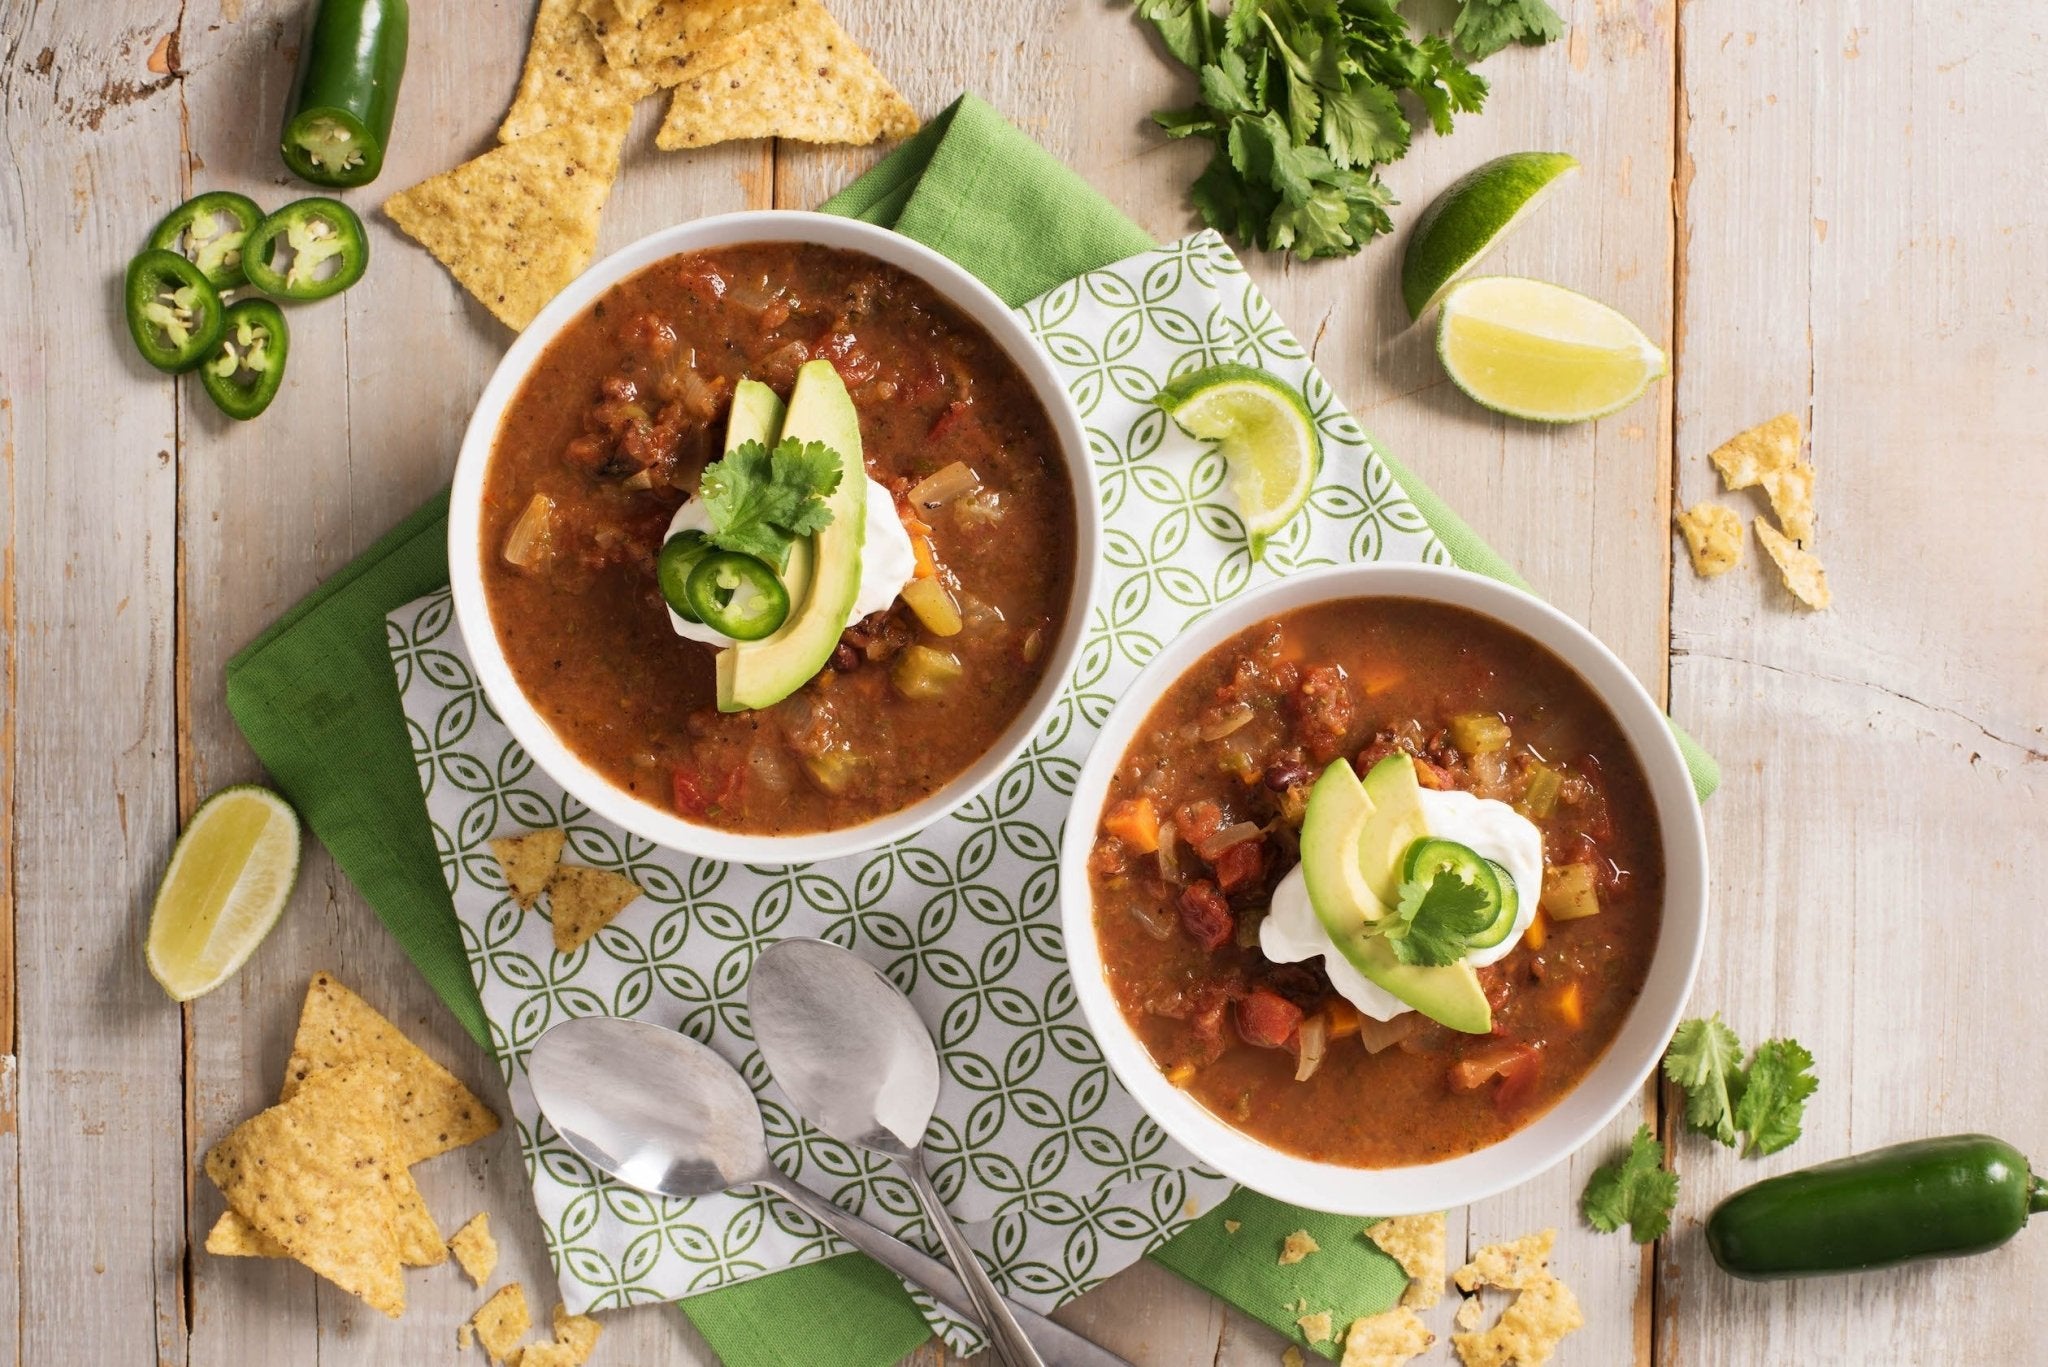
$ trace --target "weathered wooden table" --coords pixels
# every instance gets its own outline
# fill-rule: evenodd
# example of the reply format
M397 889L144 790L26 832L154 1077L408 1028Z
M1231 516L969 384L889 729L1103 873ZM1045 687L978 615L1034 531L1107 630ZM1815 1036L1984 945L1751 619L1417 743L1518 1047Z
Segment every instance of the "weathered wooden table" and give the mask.
M2031 1296L2048 1278L2048 1231L1984 1260L1796 1287L1734 1284L1706 1259L1698 1224L1719 1194L1750 1178L1908 1136L1983 1128L2048 1154L2048 995L2039 990L2040 841L2048 813L2048 495L2040 464L2048 407L2048 183L2039 154L2048 56L2038 4L1743 0L1571 0L1569 41L1493 60L1494 107L1392 169L1406 218L1462 169L1509 149L1566 148L1586 170L1508 243L1492 268L1552 278L1615 302L1671 348L1674 377L1617 417L1556 432L1489 419L1442 380L1425 331L1402 329L1393 242L1341 264L1251 266L1364 422L1431 480L1552 600L1597 631L1722 759L1728 781L1708 810L1715 915L1695 1009L1719 1009L1747 1037L1795 1034L1817 1054L1822 1084L1796 1148L1759 1162L1678 1137L1684 1188L1675 1233L1648 1251L1576 1223L1577 1191L1636 1115L1557 1172L1451 1218L1454 1246L1550 1224L1589 1321L1562 1363L2038 1362ZM352 889L314 848L287 918L237 980L183 1011L165 1001L140 961L147 904L180 822L209 790L259 775L221 700L226 657L447 479L467 411L509 336L370 210L383 195L486 147L516 80L530 9L522 0L420 2L394 153L377 188L349 195L373 219L374 269L343 301L297 312L289 388L263 421L237 428L134 357L119 325L119 272L154 219L197 186L287 195L273 140L296 43L298 0L0 0L0 109L9 161L0 206L0 503L7 534L0 574L0 937L0 1055L0 1304L19 1364L450 1364L476 1294L455 1274L412 1277L413 1311L392 1324L293 1265L211 1258L195 1250L221 1203L193 1168L209 1143L273 1096L306 975L333 967L480 1085L492 1074ZM926 113L967 87L983 94L1160 236L1185 231L1194 150L1165 145L1144 116L1186 92L1123 5L1089 0L916 4L835 0L834 9ZM1820 540L1839 606L1802 615L1756 562L1709 584L1674 563L1669 508L1711 492L1703 453L1735 430L1789 408L1810 423L1820 478ZM652 149L647 107L603 224L606 249L663 224L730 208L815 205L874 155L754 144L669 156ZM1274 1363L1281 1341L1156 1267L1141 1264L1062 1313L1142 1364ZM488 1206L504 1234L510 1268L544 1293L549 1277L513 1143L507 1134L422 1170L443 1224ZM611 1317L601 1362L707 1362L683 1316L657 1307Z

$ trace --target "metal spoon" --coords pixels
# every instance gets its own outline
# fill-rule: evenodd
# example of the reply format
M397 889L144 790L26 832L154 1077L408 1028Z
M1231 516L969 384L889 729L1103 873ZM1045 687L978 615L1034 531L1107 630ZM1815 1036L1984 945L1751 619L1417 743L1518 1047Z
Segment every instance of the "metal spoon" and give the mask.
M883 974L849 951L821 940L792 938L774 944L757 958L748 989L748 1009L756 1040L778 1084L801 1113L832 1138L891 1157L904 1166L919 1201L971 1295L997 1355L1010 1367L1044 1367L1042 1362L941 1201L924 1164L922 1143L937 1102L940 1084L938 1055L930 1034L908 999Z
M537 1041L528 1060L528 1076L541 1110L572 1150L613 1177L650 1194L684 1199L751 1185L769 1188L899 1275L923 1287L951 1310L983 1324L970 1294L951 1269L833 1205L787 1177L769 1160L758 1104L744 1079L718 1054L679 1033L644 1022L590 1016L557 1024ZM1052 1367L1130 1367L1126 1361L1044 1316L1018 1306L1015 1311Z

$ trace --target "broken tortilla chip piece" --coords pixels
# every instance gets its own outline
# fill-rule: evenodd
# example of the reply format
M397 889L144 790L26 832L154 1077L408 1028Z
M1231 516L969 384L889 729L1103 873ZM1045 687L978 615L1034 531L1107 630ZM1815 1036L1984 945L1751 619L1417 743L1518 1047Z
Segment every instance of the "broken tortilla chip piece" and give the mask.
M1506 1289L1520 1289L1547 1275L1547 1262L1555 1242L1556 1230L1552 1228L1539 1231L1515 1240L1484 1247L1454 1273L1453 1280L1461 1290L1470 1293L1483 1285Z
M1331 1312L1326 1310L1302 1315L1296 1321L1304 1337L1312 1344L1331 1340L1333 1331Z
M289 1100L318 1072L374 1061L397 1073L392 1095L399 1135L399 1161L406 1166L493 1134L499 1127L498 1115L446 1069L425 1054L393 1024L328 973L319 972L310 980L280 1099Z
M1435 1305L1442 1299L1446 1270L1446 1227L1444 1213L1382 1219L1365 1230L1366 1237L1397 1262L1412 1281L1402 1296L1401 1304L1420 1309Z
M510 1358L531 1326L530 1309L521 1284L514 1281L503 1287L485 1302L471 1317L477 1340L482 1344L493 1363L500 1363Z
M1735 436L1710 453L1709 458L1719 472L1726 488L1734 491L1760 484L1765 473L1786 469L1798 462L1802 432L1797 417L1786 412Z
M553 1313L553 1342L532 1344L523 1349L516 1367L583 1367L594 1351L602 1328L596 1320L586 1316L569 1315L564 1305L557 1303Z
M1572 1291L1561 1281L1545 1270L1523 1288L1492 1327L1482 1332L1452 1334L1452 1346L1466 1367L1539 1367L1548 1361L1564 1338L1584 1325L1583 1315Z
M548 128L584 120L596 109L627 108L656 87L637 72L608 65L591 19L579 8L579 0L540 0L520 82L512 105L498 131L500 142L511 142Z
M1818 611L1829 607L1832 601L1823 566L1815 556L1799 547L1765 519L1760 517L1754 522L1757 536L1776 565L1787 589L1807 608Z
M420 243L449 269L457 281L507 326L519 331L587 265L594 251L601 212L616 175L632 108L626 105L593 107L577 120L532 133L390 197L382 206L395 225Z
M1435 1341L1435 1336L1412 1310L1403 1305L1381 1314L1354 1320L1347 1330L1341 1367L1398 1367L1428 1349Z
M1761 481L1780 524L1787 535L1803 544L1812 542L1814 534L1813 516L1814 466L1804 462L1798 462L1783 469L1766 472Z
M1320 1252L1320 1247L1314 1238L1305 1230L1297 1230L1285 1236L1278 1260L1278 1265L1289 1265L1300 1262L1313 1253Z
M652 0L649 4L627 0L582 0L582 9L593 28L607 64L616 71L629 72L657 87L674 86L689 76L731 60L734 40L799 8L805 0Z
M1680 514L1675 521L1684 539L1696 574L1709 579L1739 564L1743 542L1743 530L1740 515L1721 504L1702 502Z
M565 865L559 867L548 885L554 947L558 953L571 953L611 922L620 911L643 894L643 889L627 876L612 871Z
M406 1298L399 1257L397 1179L405 1170L389 1157L394 1141L388 1088L375 1066L345 1069L245 1122L207 1153L204 1168L235 1210L309 1268L393 1318L403 1313Z
M204 1246L206 1251L217 1256L271 1258L289 1258L290 1254L281 1243L256 1228L233 1209L226 1209L209 1231Z
M1454 1315L1453 1322L1455 1329L1469 1332L1477 1329L1484 1317L1484 1306L1477 1293L1463 1298Z
M498 1247L489 1229L488 1212L478 1212L449 1239L449 1246L461 1268L479 1288L487 1282L498 1261Z
M559 864L567 833L559 828L532 831L516 836L496 838L490 841L490 847L516 903L523 908L530 907L544 889Z
M769 137L828 144L863 144L912 134L919 124L914 110L817 0L805 0L784 18L751 30L731 42L720 65L695 69L676 86L655 143L664 150L695 148L732 140Z

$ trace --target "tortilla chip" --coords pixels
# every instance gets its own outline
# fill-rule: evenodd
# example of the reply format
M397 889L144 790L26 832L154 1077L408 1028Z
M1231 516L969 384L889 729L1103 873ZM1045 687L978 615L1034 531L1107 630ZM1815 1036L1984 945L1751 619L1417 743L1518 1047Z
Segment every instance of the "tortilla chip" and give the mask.
M1222 1223L1227 1234L1234 1235L1240 1231L1242 1227L1242 1222L1230 1219L1226 1219Z
M517 1361L516 1367L582 1367L594 1351L601 1329L597 1321L589 1317L568 1314L564 1305L557 1303L553 1313L554 1340L550 1343L536 1343L525 1347Z
M498 133L500 142L511 142L548 128L574 123L589 118L594 111L631 107L635 100L655 90L653 83L633 70L608 66L591 20L579 7L579 0L540 0L518 90Z
M1304 1367L1305 1360L1300 1349L1291 1345L1283 1351L1280 1359L1281 1367Z
M222 1214L208 1233L204 1246L207 1252L220 1256L268 1258L289 1258L290 1254L281 1243L256 1228L245 1218L230 1207Z
M472 295L509 327L520 330L587 265L594 251L600 215L616 173L632 109L625 105L595 107L573 122L547 128L501 146L387 199L382 206L395 225L426 247Z
M1437 1304L1442 1298L1447 1258L1445 1215L1440 1212L1426 1215L1397 1217L1380 1220L1365 1230L1366 1237L1399 1263L1412 1282L1403 1295L1401 1304L1420 1309Z
M1484 1317L1484 1307L1479 1295L1474 1294L1463 1298L1453 1318L1453 1324L1456 1329L1469 1332L1477 1329Z
M1286 1235L1278 1261L1278 1265L1289 1265L1300 1262L1311 1254L1320 1251L1319 1244L1304 1230L1298 1230Z
M450 1072L432 1059L391 1023L329 974L321 971L310 981L280 1099L289 1101L314 1073L364 1062L377 1062L397 1072L393 1094L400 1142L398 1158L406 1166L493 1134L500 1127L497 1115Z
M749 31L731 43L729 60L693 72L677 85L655 143L664 150L695 148L732 140L772 137L827 144L868 144L882 138L901 138L917 130L917 114L817 0L801 0L801 6L784 18Z
M468 1321L463 1321L457 1328L456 1336L459 1349L466 1352L474 1346L475 1340L475 1330L473 1324Z
M1399 1306L1379 1315L1354 1320L1347 1332L1341 1367L1398 1367L1428 1349L1435 1341L1435 1336L1409 1307Z
M1331 1312L1326 1310L1300 1316L1296 1322L1304 1336L1311 1344L1326 1341L1332 1338L1333 1329Z
M406 1299L399 1258L397 1179L405 1170L389 1157L394 1143L388 1087L376 1068L343 1069L245 1122L207 1153L204 1168L235 1210L309 1268L394 1318L403 1313Z
M559 864L567 833L558 828L531 831L517 836L492 839L490 846L515 902L522 908L529 908L544 889Z
M1799 547L1765 519L1760 517L1754 523L1757 536L1776 565L1787 589L1810 610L1823 610L1831 606L1832 598L1821 562L1813 555Z
M1814 467L1806 462L1798 462L1783 469L1767 472L1761 481L1780 524L1788 536L1803 544L1810 543L1814 538L1813 510Z
M1676 523L1685 541L1696 574L1703 578L1712 578L1739 564L1744 537L1740 516L1731 509L1719 504L1703 502L1695 505L1677 517Z
M487 1282L498 1261L498 1247L490 1232L488 1212L479 1212L461 1227L448 1242L461 1269L479 1288Z
M521 1283L513 1282L503 1287L484 1303L471 1317L478 1341L482 1344L493 1363L500 1363L511 1357L532 1325L530 1311Z
M1766 473L1786 469L1798 462L1801 440L1800 420L1793 414L1785 413L1735 436L1709 454L1709 459L1719 471L1726 489L1734 491L1758 485Z
M690 75L721 65L734 58L734 40L799 8L806 0L653 0L650 4L629 0L582 0L583 11L591 24L608 65L663 88L675 85Z
M1453 1333L1452 1346L1466 1367L1538 1367L1549 1360L1562 1339L1584 1325L1583 1315L1574 1295L1564 1283L1547 1272L1539 1272L1536 1280L1524 1287L1491 1328L1481 1333Z
M1458 1269L1452 1278L1460 1290L1469 1293L1484 1285L1507 1289L1520 1289L1548 1276L1547 1261L1555 1242L1556 1232L1554 1228L1539 1231L1513 1241L1483 1247L1469 1262Z
M642 888L628 877L613 871L565 865L558 869L549 884L554 949L563 955L574 951L607 925L627 906L644 894Z

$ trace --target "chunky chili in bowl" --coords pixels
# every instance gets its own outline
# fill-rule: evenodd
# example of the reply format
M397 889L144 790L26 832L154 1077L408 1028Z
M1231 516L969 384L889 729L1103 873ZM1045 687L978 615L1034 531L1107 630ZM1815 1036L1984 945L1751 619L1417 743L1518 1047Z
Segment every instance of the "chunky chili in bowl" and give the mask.
M622 789L689 820L746 834L787 834L843 829L906 807L938 791L992 748L1037 691L1073 593L1077 533L1073 489L1052 424L1024 375L987 333L916 276L862 253L789 243L757 243L676 255L617 283L549 345L506 410L484 478L482 576L494 628L521 691L569 749ZM941 637L901 600L847 627L825 670L778 705L724 714L716 707L713 648L675 633L654 570L672 517L721 450L734 384L753 378L788 396L800 365L829 359L857 408L866 473L887 489L918 550L919 574L938 581L959 620Z
M1656 944L1664 889L1659 824L1644 774L1615 719L1578 675L1541 645L1489 618L1447 605L1402 598L1349 598L1302 608L1252 626L1216 648L1168 688L1123 756L1107 793L1089 863L1097 938L1112 996L1159 1069L1222 1120L1274 1148L1317 1161L1368 1169L1448 1160L1500 1141L1569 1093L1613 1042L1642 988ZM1505 804L1487 810L1540 834L1541 888L1520 891L1540 905L1502 957L1473 970L1492 1014L1487 1034L1460 1033L1398 1003L1367 1016L1333 985L1329 956L1276 963L1262 949L1298 862L1307 797L1326 768L1344 761L1362 775L1394 754L1410 756L1421 787Z

